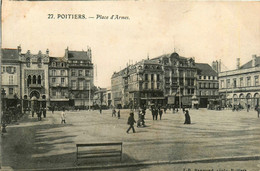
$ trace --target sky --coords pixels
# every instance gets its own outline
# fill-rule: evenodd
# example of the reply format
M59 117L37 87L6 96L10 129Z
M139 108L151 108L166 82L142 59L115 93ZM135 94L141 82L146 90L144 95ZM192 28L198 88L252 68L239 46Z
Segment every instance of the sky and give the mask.
M59 57L63 56L67 47L71 50L87 50L88 45L92 50L92 57L94 65L97 66L97 76L95 73L95 84L101 87L108 87L111 83L111 77L114 72L124 68L129 62L134 63L143 59L156 57L165 54L171 53L175 51L181 56L188 57L195 57L195 62L207 63L211 64L215 60L220 60L229 69L235 69L236 65L236 58L240 58L241 64L245 63L251 59L253 54L260 56L260 2L175 2L164 1L158 2L145 2L135 1L117 2L81 1L75 2L61 1L57 2L51 1L36 2L20 1L3 1L2 30L2 48L15 48L21 44L23 53L29 50L33 53L38 53L39 49L44 53L48 47L51 56ZM87 19L58 19L57 14L84 14ZM111 17L113 15L128 16L128 20L95 19L99 15ZM56 19L48 19L48 14L53 14ZM94 17L92 20L87 17Z

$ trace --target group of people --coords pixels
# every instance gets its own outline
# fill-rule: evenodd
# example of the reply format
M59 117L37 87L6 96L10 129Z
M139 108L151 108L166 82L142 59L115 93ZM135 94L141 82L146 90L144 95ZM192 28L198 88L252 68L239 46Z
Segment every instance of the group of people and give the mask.
M39 108L35 110L32 110L32 117L34 117L34 113L36 113L39 121L43 120L42 119L42 114L45 119L46 117L46 112L47 114L46 109L47 108Z
M138 110L138 118L139 116L137 123L137 127L143 126L144 128L145 126L145 116L146 110L144 109L140 110ZM126 132L129 133L129 132L132 128L134 134L135 132L134 125L136 122L134 118L134 113L132 109L130 112L130 116L128 118L127 125L128 123L129 127ZM153 118L153 120L157 120L158 118L158 113L160 116L160 120L161 120L163 112L163 110L159 108L153 107L152 106L151 111ZM185 115L185 119L184 124L191 124L191 120L190 115L188 110L185 110L185 108L183 108L183 111ZM112 115L113 117L113 113L112 111Z
M120 110L119 108L117 112L116 111L115 107L114 109L113 107L112 113L112 117L114 117L118 117L119 120L120 118ZM117 114L117 116L116 116L116 112Z

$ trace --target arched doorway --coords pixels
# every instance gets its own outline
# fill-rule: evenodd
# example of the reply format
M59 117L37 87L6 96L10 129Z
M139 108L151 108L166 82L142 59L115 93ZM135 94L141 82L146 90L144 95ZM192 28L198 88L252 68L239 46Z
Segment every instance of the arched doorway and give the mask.
M246 107L246 103L244 94L242 92L239 96L239 101L240 105L244 108Z
M34 96L37 100L38 99L40 98L40 93L37 91L35 90L31 92L30 94L30 98L31 100Z
M252 97L250 93L249 92L246 96L247 105L251 105L249 106L252 107Z
M40 93L37 91L35 90L30 93L31 105L31 109L33 113L38 110L40 109L40 104L38 100L40 97Z

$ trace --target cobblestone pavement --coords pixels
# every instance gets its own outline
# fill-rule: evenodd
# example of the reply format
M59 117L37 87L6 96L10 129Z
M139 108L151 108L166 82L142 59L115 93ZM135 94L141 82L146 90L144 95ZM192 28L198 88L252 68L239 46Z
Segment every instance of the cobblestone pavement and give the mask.
M229 110L215 111L202 109L198 110L190 110L191 119L192 125L184 125L184 116L182 112L174 113L170 111L163 115L162 120L153 120L149 110L146 115L146 123L147 127L136 128L136 133L125 133L128 127L127 123L127 119L129 115L129 110L122 110L120 119L111 116L112 114L111 110L104 110L101 115L98 111L75 111L67 112L66 124L61 124L60 116L60 112L48 113L47 117L40 121L30 116L25 117L21 120L19 125L9 125L7 128L8 133L2 136L2 150L3 158L2 165L16 169L55 168L71 167L75 166L75 153L76 149L75 144L79 143L110 142L123 142L123 163L139 163L151 161L163 161L192 160L214 158L222 157L233 158L241 156L260 156L260 120L255 111L245 112L247 111L233 112ZM79 166L89 166L120 163L118 158L104 158L79 161ZM164 170L172 170L170 165L165 165ZM255 169L259 170L259 165L255 164ZM160 166L152 166L148 169L157 168ZM225 161L223 164L221 168L225 169ZM137 113L134 118L137 120Z

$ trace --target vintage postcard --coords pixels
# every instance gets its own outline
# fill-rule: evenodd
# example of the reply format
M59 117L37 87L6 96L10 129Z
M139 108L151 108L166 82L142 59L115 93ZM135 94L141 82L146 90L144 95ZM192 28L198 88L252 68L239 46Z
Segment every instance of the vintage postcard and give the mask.
M260 108L259 103L260 95L260 2L184 1L60 1L6 1L2 2L1 19L1 87L1 170L148 170L205 171L260 171Z

